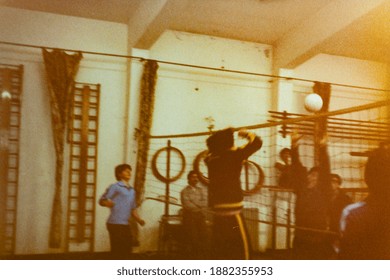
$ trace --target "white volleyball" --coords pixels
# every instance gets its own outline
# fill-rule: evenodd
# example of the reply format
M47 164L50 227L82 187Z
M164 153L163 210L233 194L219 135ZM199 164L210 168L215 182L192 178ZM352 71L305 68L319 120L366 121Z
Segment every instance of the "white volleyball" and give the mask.
M321 109L323 105L323 101L320 95L319 95L315 93L310 93L312 94L307 95L304 102L304 106L307 111L312 112L317 112Z

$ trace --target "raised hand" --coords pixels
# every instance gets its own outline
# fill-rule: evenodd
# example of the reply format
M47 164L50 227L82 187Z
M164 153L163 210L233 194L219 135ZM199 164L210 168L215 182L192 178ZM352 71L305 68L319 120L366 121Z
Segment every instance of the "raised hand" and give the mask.
M291 147L297 147L299 143L298 144L299 140L304 136L300 134L299 133L298 129L293 129L290 135L291 139Z

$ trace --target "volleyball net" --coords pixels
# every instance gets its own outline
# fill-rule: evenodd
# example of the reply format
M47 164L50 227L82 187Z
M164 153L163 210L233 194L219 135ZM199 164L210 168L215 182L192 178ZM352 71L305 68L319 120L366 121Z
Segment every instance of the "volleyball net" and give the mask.
M285 112L269 111L269 121L261 124L243 127L260 136L263 142L262 148L250 157L244 164L241 175L241 179L244 196L244 209L251 209L256 211L247 211L247 219L266 226L253 226L258 241L260 235L266 235L267 244L259 245L254 248L267 247L277 248L279 246L289 248L294 222L294 210L295 197L291 190L282 189L278 188L279 173L274 164L280 160L279 153L283 148L290 148L290 135L293 130L297 130L303 137L300 141L300 157L303 165L309 168L315 166L315 156L316 142L314 136L317 122L327 118L327 144L331 167L331 172L340 175L343 181L342 186L355 202L362 199L367 195L367 190L364 180L364 168L369 152L384 143L388 143L390 138L390 123L389 119L390 101L387 100L325 113L310 115L302 115ZM180 192L187 184L187 173L191 170L197 170L201 182L207 186L208 181L206 168L203 159L207 151L206 140L212 131L202 133L152 136L150 140L149 160L145 186L145 196L180 205ZM236 146L242 146L247 141L236 137L235 142ZM278 246L281 238L283 244ZM178 214L168 212L164 214Z

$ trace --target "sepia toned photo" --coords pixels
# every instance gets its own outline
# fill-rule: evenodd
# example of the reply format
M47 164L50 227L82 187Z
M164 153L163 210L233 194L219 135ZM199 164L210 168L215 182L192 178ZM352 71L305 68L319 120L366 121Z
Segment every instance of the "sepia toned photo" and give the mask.
M84 0L0 0L0 213L0 260L9 260L291 260L390 260L390 0L326 0ZM257 268L250 271L259 275L271 275L272 268ZM129 269L119 266L117 275L128 275ZM213 267L212 274L226 273Z

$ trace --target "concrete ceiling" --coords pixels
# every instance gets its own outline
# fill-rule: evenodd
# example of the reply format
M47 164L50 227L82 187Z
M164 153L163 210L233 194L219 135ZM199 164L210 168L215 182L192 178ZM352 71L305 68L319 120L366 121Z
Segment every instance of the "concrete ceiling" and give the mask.
M371 0L367 1L357 0L109 0L0 0L0 5L11 7L115 22L127 24L132 35L129 42L133 47L149 49L162 33L167 29L253 42L269 44L274 46L275 66L285 68L293 68L314 55L321 53L337 55L386 63L390 63L390 0Z

